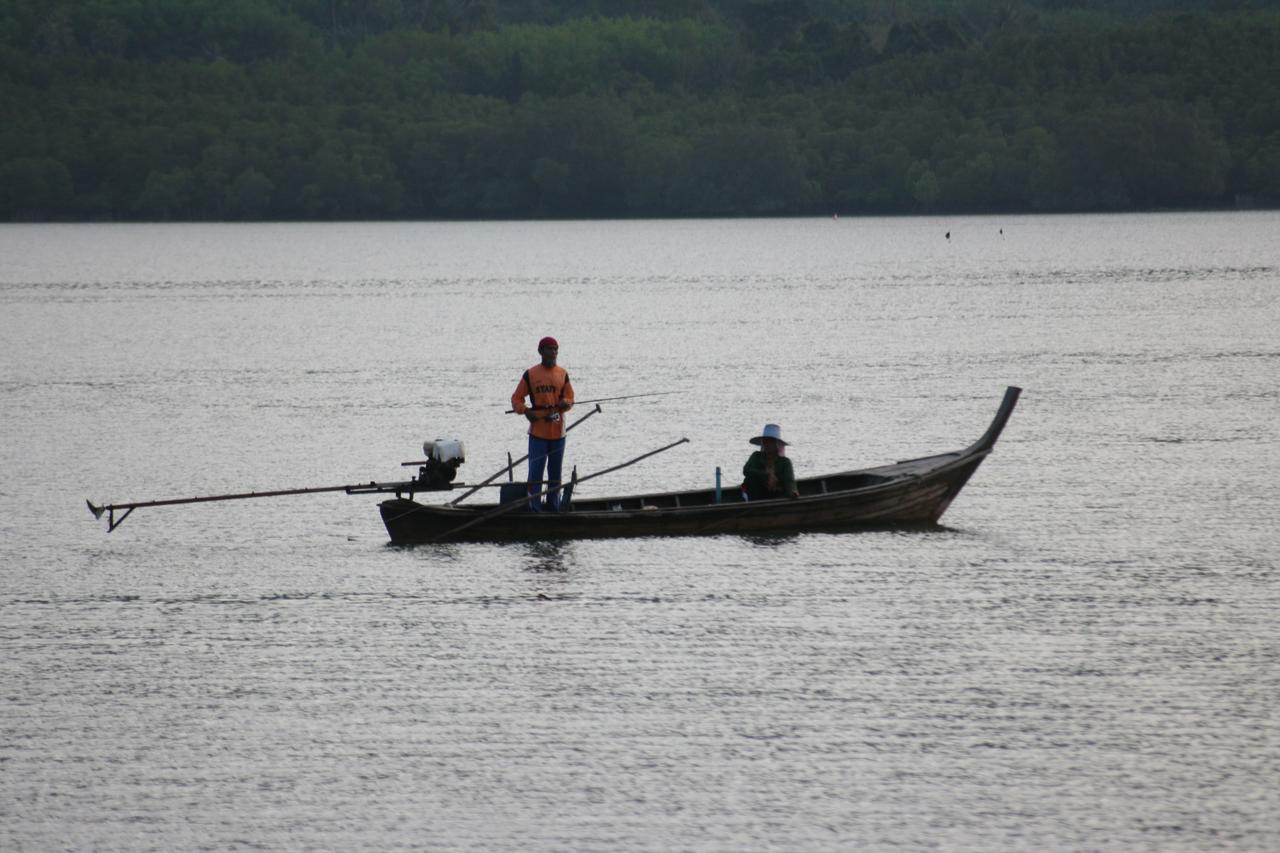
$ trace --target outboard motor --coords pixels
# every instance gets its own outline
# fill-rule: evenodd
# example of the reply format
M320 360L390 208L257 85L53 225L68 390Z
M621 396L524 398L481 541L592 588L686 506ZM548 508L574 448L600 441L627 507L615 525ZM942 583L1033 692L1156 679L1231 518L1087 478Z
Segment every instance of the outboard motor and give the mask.
M455 439L437 439L424 442L423 449L427 459L419 470L417 482L422 490L427 491L450 490L459 466L465 461L465 449L462 441Z

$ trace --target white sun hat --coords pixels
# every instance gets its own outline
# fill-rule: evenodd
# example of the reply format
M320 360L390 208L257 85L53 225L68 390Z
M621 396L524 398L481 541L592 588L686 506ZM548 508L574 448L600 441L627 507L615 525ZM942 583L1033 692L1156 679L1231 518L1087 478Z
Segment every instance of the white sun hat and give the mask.
M769 423L764 426L761 436L754 437L749 440L752 445L761 445L766 437L774 439L782 446L788 446L788 442L784 441L781 436L781 430L779 424Z

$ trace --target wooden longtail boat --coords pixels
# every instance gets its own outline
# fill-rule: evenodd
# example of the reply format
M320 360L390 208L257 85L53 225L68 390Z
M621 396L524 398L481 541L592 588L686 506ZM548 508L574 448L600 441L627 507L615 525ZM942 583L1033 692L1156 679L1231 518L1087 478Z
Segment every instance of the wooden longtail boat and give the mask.
M936 523L993 448L1015 406L1021 389L1009 386L993 422L981 438L966 449L865 469L842 472L797 480L800 497L745 501L736 488L724 490L718 503L713 489L586 499L571 496L568 509L557 513L532 513L520 499L502 504L475 505L423 504L400 497L380 503L381 515L392 543L402 545L466 541L532 541L587 538L735 534L786 534L804 531L831 531Z

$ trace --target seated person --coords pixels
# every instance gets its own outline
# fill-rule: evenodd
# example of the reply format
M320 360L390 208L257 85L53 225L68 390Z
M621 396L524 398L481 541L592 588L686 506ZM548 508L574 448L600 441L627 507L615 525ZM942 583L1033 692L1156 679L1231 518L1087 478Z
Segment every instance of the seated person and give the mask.
M748 500L756 500L785 497L795 498L799 496L791 461L784 455L787 442L782 440L779 424L766 424L761 435L750 439L751 443L760 446L760 450L753 452L744 466L744 477L743 490Z

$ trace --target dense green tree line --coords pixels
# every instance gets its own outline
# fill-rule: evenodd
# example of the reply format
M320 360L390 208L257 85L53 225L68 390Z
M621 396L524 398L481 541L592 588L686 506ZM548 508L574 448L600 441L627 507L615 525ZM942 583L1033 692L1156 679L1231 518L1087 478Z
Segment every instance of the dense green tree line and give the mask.
M903 5L873 0L664 0L646 5L647 18L627 17L621 0L507 3L470 0L82 0L73 4L10 0L0 17L0 219L156 219L569 217L1016 210L1106 210L1280 203L1280 13L1250 4L1138 1L1110 4L1061 0L997 4L949 0Z

